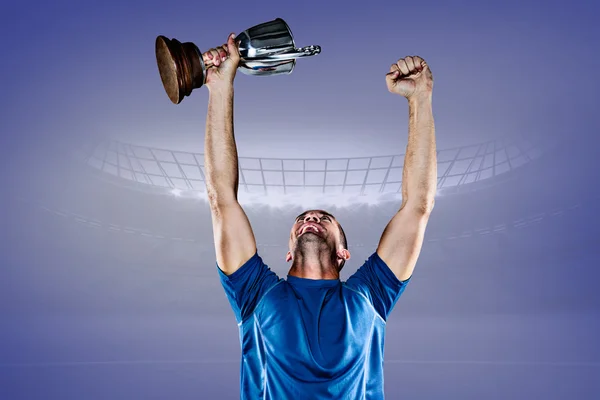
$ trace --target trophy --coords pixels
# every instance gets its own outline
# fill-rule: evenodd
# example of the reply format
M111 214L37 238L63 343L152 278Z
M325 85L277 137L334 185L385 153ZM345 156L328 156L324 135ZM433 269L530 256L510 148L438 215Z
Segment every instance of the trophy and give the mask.
M289 74L293 71L297 58L312 56L321 53L321 47L313 45L300 48L296 48L290 28L282 18L277 19L254 26L239 34L236 38L240 54L239 68L242 73L249 75L267 76L282 74ZM156 57L161 80L169 98L175 104L179 104L185 96L190 96L193 90L199 88L205 83L207 69L213 67L212 60L207 57L207 53L202 53L194 43L190 42L182 43L175 39L169 39L164 36L158 36L155 45Z

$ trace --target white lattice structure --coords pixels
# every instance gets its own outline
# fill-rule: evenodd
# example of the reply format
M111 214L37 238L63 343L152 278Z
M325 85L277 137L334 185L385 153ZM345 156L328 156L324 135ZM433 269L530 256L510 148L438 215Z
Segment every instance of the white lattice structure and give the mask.
M401 189L404 154L396 155L346 158L311 159L239 157L240 193L252 195L256 198L293 195L328 196L342 195L355 198L368 195L400 195ZM205 192L205 179L204 156L200 153L168 150L113 141L105 141L80 153L86 164L114 177L157 188L163 188L179 195L192 194L201 194ZM542 154L541 146L529 140L520 139L506 143L496 140L438 151L438 188L443 189L456 187L497 177L525 165Z

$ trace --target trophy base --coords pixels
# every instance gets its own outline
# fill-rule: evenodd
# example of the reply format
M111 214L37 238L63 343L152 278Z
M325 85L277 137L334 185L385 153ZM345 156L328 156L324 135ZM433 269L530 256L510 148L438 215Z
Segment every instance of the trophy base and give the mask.
M169 98L174 104L178 104L195 89L200 88L205 82L205 68L202 59L201 52L195 44L191 42L182 43L175 39L169 39L164 36L157 36L155 48L157 62L161 79L165 90Z

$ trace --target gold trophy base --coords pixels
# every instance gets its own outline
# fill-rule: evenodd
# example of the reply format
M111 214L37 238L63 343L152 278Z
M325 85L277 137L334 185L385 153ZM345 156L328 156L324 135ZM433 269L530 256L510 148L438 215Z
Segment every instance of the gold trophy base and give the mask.
M202 58L202 54L196 45L191 42L186 42L182 43L175 39L169 39L164 36L157 36L155 48L157 62L161 79L165 90L171 101L175 104L179 104L185 97L190 95L194 89L200 88L205 82L206 73L204 64Z

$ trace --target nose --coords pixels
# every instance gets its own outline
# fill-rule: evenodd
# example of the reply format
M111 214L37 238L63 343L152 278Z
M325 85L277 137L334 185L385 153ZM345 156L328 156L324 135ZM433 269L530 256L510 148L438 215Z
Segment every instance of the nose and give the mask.
M304 221L307 222L312 222L310 221L319 222L319 219L317 215L315 214L307 214L305 217Z

